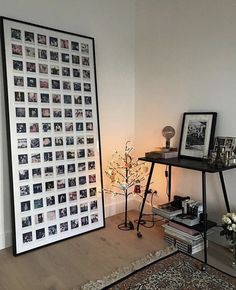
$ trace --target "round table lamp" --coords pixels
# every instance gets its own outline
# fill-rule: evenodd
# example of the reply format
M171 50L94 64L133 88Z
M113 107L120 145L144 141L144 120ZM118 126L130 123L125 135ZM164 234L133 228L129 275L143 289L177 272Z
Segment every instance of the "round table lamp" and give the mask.
M164 127L162 131L162 135L166 138L166 148L169 149L170 149L170 139L175 135L175 131L173 127L169 126L165 126L167 127Z

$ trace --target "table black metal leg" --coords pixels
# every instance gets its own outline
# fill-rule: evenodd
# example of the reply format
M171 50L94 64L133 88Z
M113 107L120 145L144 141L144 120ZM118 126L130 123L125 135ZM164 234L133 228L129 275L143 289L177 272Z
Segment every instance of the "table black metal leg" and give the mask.
M219 172L221 184L224 197L226 208L228 213L229 211L230 213L230 207L227 195L227 193L224 180L223 173L222 171Z
M140 223L142 218L144 206L146 201L146 198L148 193L151 180L152 176L155 163L153 162L152 161L151 166L147 182L144 194L144 196L141 208L139 217L137 227L137 235L140 239L142 236L142 235L139 230Z
M169 165L168 168L168 202L172 201L171 200L171 172L172 174L171 169L171 165Z
M204 247L204 264L202 266L202 270L205 270L205 267L207 263L207 210L206 193L206 172L202 171L202 193L203 211L203 229Z

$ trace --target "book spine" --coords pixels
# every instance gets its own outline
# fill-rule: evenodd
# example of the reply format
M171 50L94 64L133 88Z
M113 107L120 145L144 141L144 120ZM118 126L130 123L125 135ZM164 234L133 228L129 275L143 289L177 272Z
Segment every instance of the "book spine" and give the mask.
M193 235L198 235L199 233L199 232L193 229L188 228L183 225L181 225L172 221L169 221L168 225L173 228L180 230L188 234Z

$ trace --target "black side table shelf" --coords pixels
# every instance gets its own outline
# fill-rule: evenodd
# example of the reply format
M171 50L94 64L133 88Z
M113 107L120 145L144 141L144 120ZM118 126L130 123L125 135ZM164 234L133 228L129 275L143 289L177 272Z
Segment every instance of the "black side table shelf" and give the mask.
M150 184L152 177L153 171L155 164L160 164L168 166L168 171L169 181L168 185L169 199L170 202L171 196L171 171L172 167L176 167L188 169L198 171L200 171L202 176L202 193L203 215L203 226L202 224L204 243L204 263L207 264L207 201L206 196L207 198L206 189L206 173L219 173L220 180L227 212L230 212L230 207L228 199L224 180L223 171L229 170L235 168L236 168L236 164L229 167L218 167L207 164L207 162L199 160L195 160L184 158L159 159L155 159L142 157L138 159L140 160L151 163L151 165L145 190L144 196L138 221L137 230L137 235L140 239L143 236L139 230L140 224L142 219L143 211Z

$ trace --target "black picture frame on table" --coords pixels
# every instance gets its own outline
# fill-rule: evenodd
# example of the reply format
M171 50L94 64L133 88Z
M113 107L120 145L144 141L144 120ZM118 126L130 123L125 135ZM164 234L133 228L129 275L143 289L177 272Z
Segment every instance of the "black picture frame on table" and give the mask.
M179 157L184 158L188 158L201 160L207 157L209 153L209 151L213 146L217 114L216 112L185 112L183 115L183 119L182 124L180 141L179 150Z
M13 255L19 255L32 250L105 227L103 187L101 156L101 145L99 123L95 52L95 39L91 37L64 31L5 17L0 17L1 25L1 40L7 127L10 184L12 216ZM79 168L81 161L84 165L82 172ZM80 139L84 142L68 142ZM51 54L59 56L56 58L50 58ZM57 124L60 124L60 130L55 129ZM81 191L86 193L81 197ZM85 114L89 109L90 115ZM80 123L80 130L76 129ZM89 166L93 161L93 167ZM80 114L75 113L79 110Z

